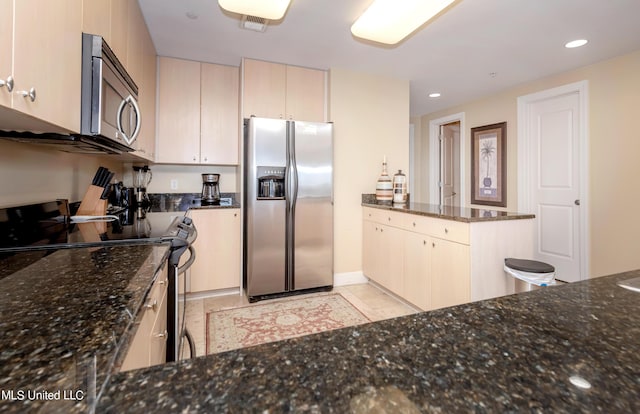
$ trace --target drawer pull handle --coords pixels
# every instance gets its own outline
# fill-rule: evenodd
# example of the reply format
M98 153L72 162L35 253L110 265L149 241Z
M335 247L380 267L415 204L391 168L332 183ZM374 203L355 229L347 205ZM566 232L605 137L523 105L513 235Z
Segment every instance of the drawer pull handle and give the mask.
M0 87L6 86L8 92L12 92L13 91L14 83L12 76L9 76L6 81L1 79L0 80Z
M157 308L157 300L154 300L152 304L145 304L144 307L148 309L152 309L155 312Z
M36 100L36 92L35 88L32 87L29 91L22 91L16 92L26 98L28 97L32 103L33 102Z
M166 339L168 335L168 333L166 329L165 331L157 334L156 335L157 338L164 338Z

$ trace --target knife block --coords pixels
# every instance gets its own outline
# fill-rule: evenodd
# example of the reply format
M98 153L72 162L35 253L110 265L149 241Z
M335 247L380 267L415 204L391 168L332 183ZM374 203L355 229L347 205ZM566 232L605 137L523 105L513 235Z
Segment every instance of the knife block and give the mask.
M106 214L107 206L108 201L105 199L101 199L102 193L103 195L104 188L94 185L90 185L87 190L76 213L78 215L99 215L101 216Z

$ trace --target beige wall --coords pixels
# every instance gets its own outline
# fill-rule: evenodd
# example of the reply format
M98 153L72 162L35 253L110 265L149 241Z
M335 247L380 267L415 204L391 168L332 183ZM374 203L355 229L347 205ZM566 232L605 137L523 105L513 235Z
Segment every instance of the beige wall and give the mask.
M150 165L153 176L152 181L148 188L148 193L200 193L202 189L202 173L215 173L220 174L220 192L240 192L239 175L237 172L238 168L234 166L201 166L179 165L170 165L159 164L155 165ZM177 189L171 189L171 180L177 180L178 185Z
M0 206L4 207L32 203L54 200L60 198L66 198L71 201L81 201L98 167L103 165L116 173L115 179L121 180L123 172L122 163L107 156L101 156L65 153L51 148L36 145L0 140Z
M589 200L585 200L590 214L589 224L590 238L590 276L594 277L632 269L640 268L640 259L638 237L640 233L640 221L636 211L640 201L640 186L637 181L640 176L640 130L638 123L640 116L640 50L630 54L522 85L480 100L421 117L423 148L420 163L428 166L428 125L430 120L461 112L465 112L466 132L466 166L470 165L470 147L469 140L470 128L503 121L507 122L508 173L507 210L517 210L517 97L587 79L589 86ZM424 167L420 176L421 201L428 202L428 170ZM470 175L465 180L470 183Z
M335 273L355 272L362 270L362 238L361 193L374 193L377 179L380 173L383 156L387 157L389 172L392 176L399 168L407 172L409 165L409 82L339 69L332 69L330 73L329 108L329 120L334 123L334 230Z

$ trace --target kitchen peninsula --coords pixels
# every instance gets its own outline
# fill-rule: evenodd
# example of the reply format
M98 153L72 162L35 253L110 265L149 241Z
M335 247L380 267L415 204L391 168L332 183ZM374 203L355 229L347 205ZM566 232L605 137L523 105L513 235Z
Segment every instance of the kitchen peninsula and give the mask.
M398 403L409 412L437 410L494 412L534 410L582 412L595 411L633 412L640 410L640 345L639 294L620 288L615 282L640 276L637 271L427 312L194 359L119 373L118 364L131 337L132 312L139 311L167 248L147 246L101 248L60 250L4 278L1 307L3 396L0 407L4 413L41 409L49 411L84 412L96 402L96 412L253 412L257 411L366 412L372 404ZM20 401L19 390L82 391L83 400L51 401ZM82 379L93 369L96 383ZM91 399L90 387L95 386L96 401Z
M363 237L363 273L371 280L423 310L431 310L515 293L514 279L503 272L504 259L509 257L531 259L534 253L535 215L483 209L436 205L423 203L389 204L378 204L373 194L362 194Z
M362 325L115 375L111 379L98 405L97 412L347 412L366 413L377 407L387 408L387 412L514 412L531 411L554 412L638 412L640 408L640 295L615 285L619 281L640 276L640 270L615 275Z

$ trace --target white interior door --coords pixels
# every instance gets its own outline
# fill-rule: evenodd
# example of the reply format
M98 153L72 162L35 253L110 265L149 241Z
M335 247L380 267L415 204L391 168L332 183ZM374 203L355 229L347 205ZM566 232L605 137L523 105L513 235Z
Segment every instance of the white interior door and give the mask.
M585 184L582 155L585 143L581 141L584 134L582 107L580 91L563 91L524 103L521 114L525 117L518 122L523 124L527 141L524 149L529 159L520 165L518 171L528 183L522 190L529 192L529 211L536 213L537 225L534 259L551 264L556 268L556 279L568 282L579 281L585 277L582 267L583 237L581 228L583 216L581 203L582 189Z
M459 150L460 122L455 122L441 126L441 138L440 142L441 156L441 201L440 205L451 206L459 205L460 179L459 173L460 167Z

